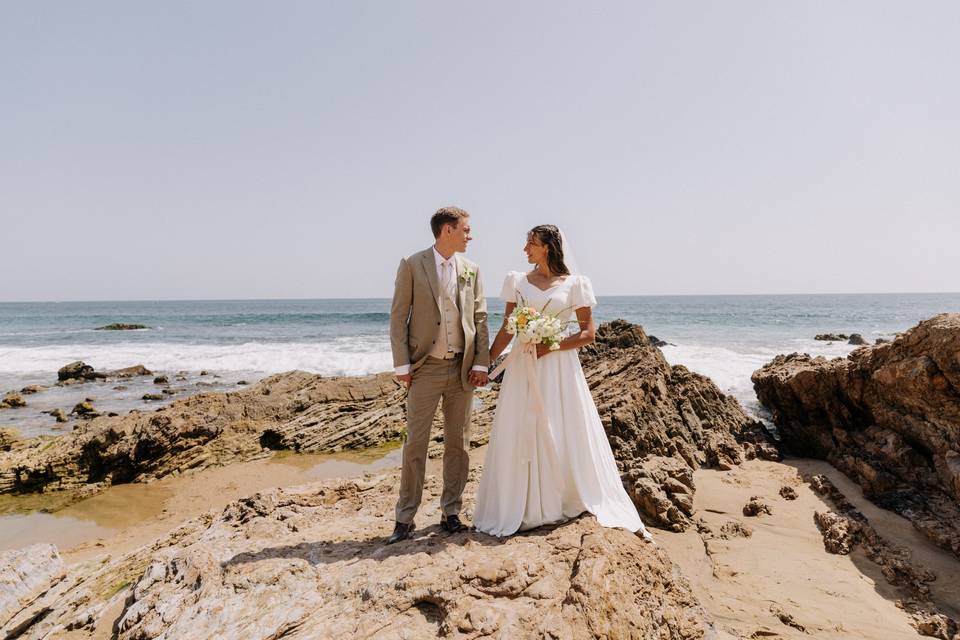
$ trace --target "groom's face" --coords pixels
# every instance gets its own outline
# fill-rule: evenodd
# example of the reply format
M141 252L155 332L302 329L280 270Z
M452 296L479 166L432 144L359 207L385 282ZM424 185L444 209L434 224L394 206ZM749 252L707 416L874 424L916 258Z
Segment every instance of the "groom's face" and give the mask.
M450 245L456 252L465 252L468 244L472 239L470 226L468 218L459 218L457 226L449 225L445 225L445 230L449 230L449 235Z

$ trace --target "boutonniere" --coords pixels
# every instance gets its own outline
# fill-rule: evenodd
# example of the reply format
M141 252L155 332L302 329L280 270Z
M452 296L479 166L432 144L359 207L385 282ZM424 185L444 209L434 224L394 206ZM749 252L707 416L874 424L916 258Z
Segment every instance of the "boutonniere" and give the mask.
M472 282L476 275L474 271L467 267L464 267L461 273L460 278L465 284Z

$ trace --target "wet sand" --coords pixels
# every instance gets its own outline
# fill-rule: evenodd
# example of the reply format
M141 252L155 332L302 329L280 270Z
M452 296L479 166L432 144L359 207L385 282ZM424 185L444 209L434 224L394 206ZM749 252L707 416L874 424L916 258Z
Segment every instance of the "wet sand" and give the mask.
M730 471L704 470L696 472L695 515L704 519L713 533L703 535L694 528L679 534L664 532L654 534L690 582L695 594L724 630L739 637L897 639L909 640L921 637L909 623L909 616L895 605L900 594L886 582L879 567L858 551L846 556L827 553L812 514L831 509L799 476L822 473L828 476L885 539L911 548L913 559L934 571L938 577L932 586L934 598L946 613L955 615L960 598L960 562L927 541L904 519L868 503L856 485L827 463L803 458L779 463L752 460ZM772 508L773 514L746 518L741 511L751 496L760 496ZM724 523L739 521L753 529L751 537L718 538ZM793 486L799 497L788 501L778 494L783 485Z
M0 550L22 547L39 542L56 544L67 562L79 561L104 552L107 546L112 553L122 553L148 543L186 520L212 510L220 510L231 501L266 489L297 485L323 479L356 476L366 473L392 470L399 467L400 447L393 446L352 453L319 455L278 452L269 458L206 470L178 477L170 477L148 484L137 483L113 486L97 495L53 512L10 513L0 516ZM35 496L24 497L25 508L36 507L38 502ZM5 508L16 509L17 498L5 502Z

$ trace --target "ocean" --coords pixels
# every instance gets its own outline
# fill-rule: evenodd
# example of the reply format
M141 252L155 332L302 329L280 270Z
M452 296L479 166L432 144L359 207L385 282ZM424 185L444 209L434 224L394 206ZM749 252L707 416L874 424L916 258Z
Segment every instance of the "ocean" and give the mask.
M233 389L269 374L299 369L326 375L359 375L391 369L388 333L389 299L324 299L300 300L0 303L0 394L31 384L53 385L59 367L79 359L100 371L140 364L169 378L170 384L157 385L149 378L94 383L57 388L25 397L27 408L0 410L0 426L14 426L26 436L61 432L64 427L42 411L60 407L68 412L76 403L91 397L98 410L119 412L156 407L195 391ZM820 332L860 333L868 342L891 337L930 316L947 311L960 312L960 293L944 294L895 294L600 297L595 313L600 321L622 318L642 325L647 332L671 343L662 350L668 360L708 376L755 415L763 417L750 382L751 373L778 354L796 351L831 357L846 355L853 347L843 342L827 343L812 339ZM146 324L150 329L131 331L100 331L95 328L115 322ZM502 301L489 299L491 337L502 321ZM163 400L144 400L142 395L159 393L166 388Z

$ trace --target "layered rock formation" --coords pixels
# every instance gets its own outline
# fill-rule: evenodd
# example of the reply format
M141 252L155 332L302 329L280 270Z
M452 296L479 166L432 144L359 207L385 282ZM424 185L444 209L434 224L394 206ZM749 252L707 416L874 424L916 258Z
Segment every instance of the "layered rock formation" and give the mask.
M64 564L55 547L48 544L38 544L25 548L0 552L0 629L7 631L6 637L15 637L17 626L8 624L54 583L63 578Z
M74 431L52 440L35 441L0 456L0 493L81 489L88 493L100 484L142 481L188 470L255 458L265 454L265 449L284 447L285 424L304 441L297 448L303 451L332 451L373 446L400 437L402 426L402 391L389 375L329 380L303 371L269 377L257 384L238 392L199 394L153 412L114 417L101 416L79 423ZM309 434L315 430L323 432L323 437L309 441Z
M629 493L646 521L676 531L682 530L691 524L694 490L693 471L703 466L728 468L750 458L779 459L779 454L759 422L747 416L735 399L722 393L710 379L692 372L680 365L671 366L639 326L622 321L615 321L601 326L595 343L582 350L581 355L587 380Z
M865 495L879 505L903 515L934 542L960 556L960 362L960 314L941 314L919 324L889 343L857 349L847 357L832 360L801 354L779 356L752 375L759 400L770 409L785 444L798 455L824 458L862 485Z
M268 455L269 449L289 449L301 452L332 452L376 446L401 439L405 429L405 390L389 374L352 378L327 378L302 372L275 375L239 392L202 394L181 400L154 412L115 417L100 416L80 422L74 431L49 441L36 441L0 456L0 493L83 489L84 495L108 483L147 481L170 474ZM581 352L584 370L628 491L649 523L680 530L689 525L694 491L693 470L705 465L727 468L753 456L776 459L778 455L759 423L748 417L734 399L723 394L711 381L680 366L670 366L638 325L618 321L600 326L597 342ZM479 390L470 441L475 447L487 443L497 394L495 390ZM432 456L442 452L442 420L438 414L430 449ZM72 367L70 374L83 375L79 367Z
M167 538L129 555L80 568L70 584L61 584L14 615L23 638L40 638L67 629L113 628L121 640L172 638L182 640L222 638L419 638L657 638L682 640L715 636L700 606L663 552L627 531L601 528L592 517L582 517L555 527L545 527L503 540L476 533L441 535L437 524L419 531L416 538L387 547L381 543L389 532L398 477L391 475L348 481L337 481L259 494L234 502L215 517L192 521ZM421 519L437 519L438 479L429 476L424 490L432 507ZM476 471L465 492L467 509L472 508Z

